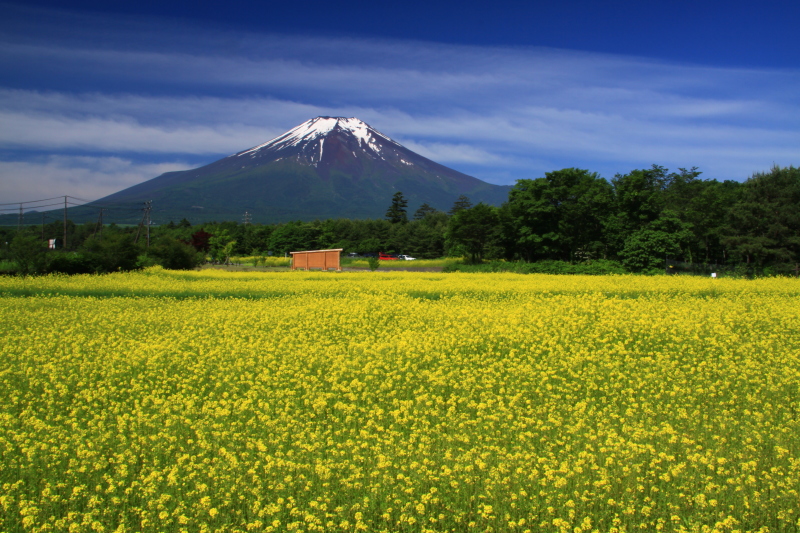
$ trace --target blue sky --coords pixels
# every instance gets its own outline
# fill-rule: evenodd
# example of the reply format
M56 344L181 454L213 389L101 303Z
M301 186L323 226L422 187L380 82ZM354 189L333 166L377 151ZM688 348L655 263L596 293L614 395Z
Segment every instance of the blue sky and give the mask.
M743 180L774 165L800 165L800 42L795 26L800 13L800 2L570 1L551 3L497 1L475 8L452 2L239 2L217 3L177 2L33 1L0 5L0 204L64 195L96 199L171 170L193 168L266 141L316 115L355 116L424 156L492 183L507 184L565 167L586 168L607 177L656 164L672 169L697 166L706 178Z

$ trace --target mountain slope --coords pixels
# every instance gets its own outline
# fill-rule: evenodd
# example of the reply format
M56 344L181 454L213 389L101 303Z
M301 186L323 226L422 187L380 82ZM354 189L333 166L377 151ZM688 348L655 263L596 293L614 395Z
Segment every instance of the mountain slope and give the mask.
M186 218L193 222L213 220L240 220L245 211L250 212L252 221L266 223L343 217L350 218L382 218L395 191L402 191L408 200L411 212L424 202L442 210L448 210L459 195L465 194L475 203L481 201L497 205L506 200L510 187L493 185L453 170L420 156L355 118L317 117L266 143L232 155L198 169L167 173L97 201L98 205L135 204L153 200L153 221L159 223Z

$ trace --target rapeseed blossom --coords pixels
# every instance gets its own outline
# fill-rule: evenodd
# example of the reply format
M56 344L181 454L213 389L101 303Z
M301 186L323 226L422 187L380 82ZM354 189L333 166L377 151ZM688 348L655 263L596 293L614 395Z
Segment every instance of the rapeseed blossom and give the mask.
M612 277L378 272L346 273L279 273L169 272L155 268L144 272L97 276L0 278L0 531L350 531L566 531L796 531L800 524L800 282L788 279L746 280L620 276Z

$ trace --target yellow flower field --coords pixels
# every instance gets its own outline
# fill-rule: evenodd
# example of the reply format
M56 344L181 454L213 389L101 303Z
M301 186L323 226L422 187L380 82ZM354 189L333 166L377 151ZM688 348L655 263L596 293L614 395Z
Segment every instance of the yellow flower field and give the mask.
M745 280L621 276L604 277L386 272L322 273L169 272L156 268L136 274L0 279L0 531L188 531L586 532L597 531L799 531L800 513L800 281L791 279Z

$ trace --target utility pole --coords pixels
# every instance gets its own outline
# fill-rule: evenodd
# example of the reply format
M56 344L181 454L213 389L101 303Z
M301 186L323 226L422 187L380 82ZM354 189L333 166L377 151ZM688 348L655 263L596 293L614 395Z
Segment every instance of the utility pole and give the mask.
M138 242L142 226L146 220L147 224L147 245L149 248L150 240L149 234L150 230L150 213L152 201L148 201L144 203L145 207L143 209L143 216L138 228L136 237L134 241L134 244Z
M103 219L103 214L104 208L100 208L99 216L97 225L93 235L97 235L99 232L99 238L101 241L102 237Z
M21 228L23 224L23 205L24 204L20 203L19 210L18 227L18 231L22 229Z
M64 196L64 211L63 224L64 228L63 245L63 249L66 250L67 248L67 196Z
M150 232L151 220L150 216L151 212L151 207L152 201L148 201L147 204L146 210L147 222L147 246L149 249L150 243Z

